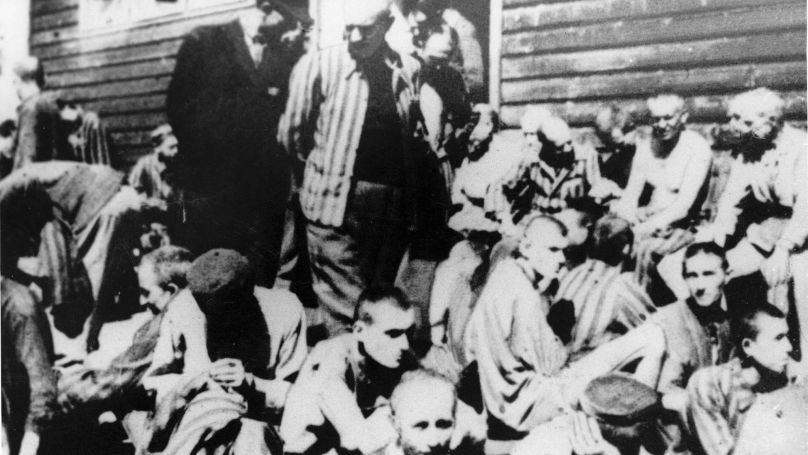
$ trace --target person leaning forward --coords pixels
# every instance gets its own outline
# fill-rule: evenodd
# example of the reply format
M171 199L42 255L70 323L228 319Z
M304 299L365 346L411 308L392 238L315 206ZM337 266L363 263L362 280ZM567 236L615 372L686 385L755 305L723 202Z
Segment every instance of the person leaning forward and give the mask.
M368 285L392 283L407 246L408 229L415 224L416 155L413 151L412 109L416 101L418 62L411 57L397 54L386 45L384 36L392 21L387 0L346 0L346 43L304 55L291 76L288 105L279 125L279 141L290 155L304 162L303 180L299 195L302 211L306 218L308 247L313 273L313 284L328 331L333 333L349 327L359 293Z

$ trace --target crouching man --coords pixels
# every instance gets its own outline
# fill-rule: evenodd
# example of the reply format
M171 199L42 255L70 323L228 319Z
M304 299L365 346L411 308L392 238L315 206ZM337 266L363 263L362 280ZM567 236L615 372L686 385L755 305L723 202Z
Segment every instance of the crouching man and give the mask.
M379 406L390 398L392 391L404 372L416 368L415 360L410 351L410 342L415 326L415 311L400 289L391 287L367 288L359 298L352 331L319 343L311 352L289 393L286 409L281 423L280 434L285 443L285 454L321 454L336 448L338 453L358 452L368 454L383 449L398 437L389 419L389 409Z
M144 380L145 388L155 390L157 405L149 450L170 453L194 453L200 446L213 453L221 449L239 453L280 453L279 442L266 425L277 422L283 410L293 377L298 373L306 356L306 327L302 305L290 291L265 289L254 285L253 271L246 258L234 250L215 249L204 254L193 262L188 273L188 288L177 295L165 313L149 374Z
M619 374L610 374L592 380L587 386L581 399L580 410L560 416L532 430L527 437L515 445L511 455L566 455L577 454L626 455L639 453L641 447L648 453L660 453L663 449L654 427L653 423L662 408L658 395L655 390L625 375Z
M514 256L499 263L489 278L473 311L465 338L468 358L478 364L482 394L489 416L489 438L505 441L520 439L537 426L563 414L577 404L586 385L594 378L618 369L630 362L640 359L633 376L650 387L656 387L665 348L664 335L661 328L653 324L645 324L573 361L570 350L562 342L558 334L565 321L556 320L549 311L551 289L564 261L563 249L567 246L565 226L555 219L547 216L538 216L528 221L518 249Z

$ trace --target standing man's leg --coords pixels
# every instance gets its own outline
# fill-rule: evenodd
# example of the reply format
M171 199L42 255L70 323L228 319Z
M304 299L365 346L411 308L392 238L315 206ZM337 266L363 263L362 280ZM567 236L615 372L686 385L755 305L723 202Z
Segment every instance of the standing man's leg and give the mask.
M313 286L326 330L332 335L351 326L356 302L361 292L370 285L392 284L407 245L407 225L403 216L403 193L401 189L367 182L357 182L349 199L342 227L325 226L311 221L307 221L307 239L312 271Z

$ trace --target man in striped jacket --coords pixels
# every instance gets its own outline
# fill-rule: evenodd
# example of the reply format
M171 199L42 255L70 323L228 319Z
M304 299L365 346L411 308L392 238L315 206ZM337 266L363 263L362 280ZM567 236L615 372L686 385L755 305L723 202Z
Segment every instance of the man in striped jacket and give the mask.
M419 64L411 57L397 54L385 43L385 34L392 22L388 0L347 0L345 5L346 43L305 55L293 71L286 110L279 124L279 141L291 157L296 157L304 168L299 196L302 211L307 221L307 240L313 273L314 289L321 307L326 329L332 334L349 326L360 291L371 284L391 284L407 245L408 229L413 226L416 157L412 148L412 107L415 103Z

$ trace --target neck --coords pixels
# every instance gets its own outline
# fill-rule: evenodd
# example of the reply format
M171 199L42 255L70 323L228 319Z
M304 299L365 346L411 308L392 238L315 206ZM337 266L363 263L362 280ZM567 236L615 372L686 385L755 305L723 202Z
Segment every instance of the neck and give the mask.
M651 141L651 148L652 152L656 157L661 158L665 158L670 155L670 154L677 144L680 137L680 135L676 135L676 136L668 140L663 139L659 138L653 137Z
M785 387L788 383L788 376L783 372L777 372L769 369L759 363L752 357L748 357L742 361L744 379L753 391L760 393L767 393Z

